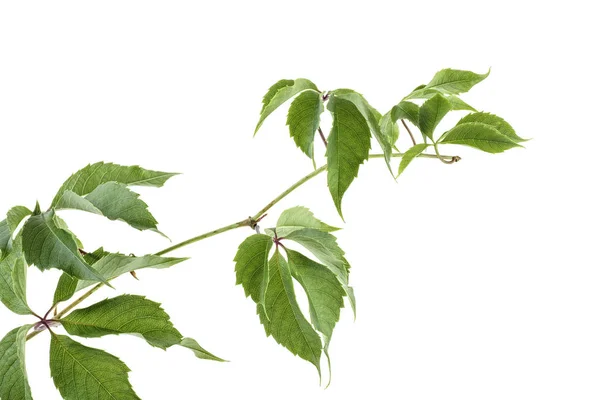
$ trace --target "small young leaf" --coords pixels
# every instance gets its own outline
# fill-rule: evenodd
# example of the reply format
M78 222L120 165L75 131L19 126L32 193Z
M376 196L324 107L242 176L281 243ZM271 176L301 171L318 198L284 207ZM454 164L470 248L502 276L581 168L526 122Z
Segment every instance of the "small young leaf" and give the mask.
M100 399L141 400L133 390L128 378L129 368L118 358L104 351L82 345L66 336L52 334L50 349L50 368L53 381L65 400L95 400Z
M390 163L391 159L392 145L387 136L381 129L380 122L382 117L379 112L372 107L361 94L349 89L339 89L332 92L334 97L347 100L353 103L362 115L368 125L371 132L378 142L383 151L385 160L390 172L392 172Z
M22 220L33 213L27 208L23 206L15 206L8 211L6 220L9 228L12 233L16 231Z
M503 119L493 114L480 112L469 114L462 118L458 123L459 124L470 122L477 122L486 124L492 126L497 129L500 133L512 140L516 142L522 142L527 140L518 136L512 126Z
M320 359L322 351L322 343L318 334L306 319L302 313L296 299L291 273L288 264L277 250L269 262L270 277L265 298L265 307L258 305L257 310L267 335L271 335L278 343L284 346L291 352L312 363L320 373Z
M310 228L325 232L331 232L339 230L341 228L334 227L327 224L314 217L314 215L307 207L298 206L286 210L282 212L277 222L277 228L284 227L295 227Z
M265 295L269 281L269 266L268 259L270 251L273 245L273 241L269 236L262 234L255 234L244 240L240 245L234 259L235 263L236 283L243 286L246 296L250 296L254 302L264 307L265 303Z
M313 159L314 155L313 149L315 133L319 127L320 121L320 116L324 109L320 93L312 90L307 90L298 95L295 100L291 103L288 113L287 122L290 131L290 135L294 140L296 144L309 158Z
M315 84L308 80L302 78L294 80L280 80L269 89L263 99L263 106L261 111L261 115L254 132L255 135L262 125L265 119L274 111L285 102L293 97L297 94L307 90L311 90L319 92Z
M57 226L54 209L49 211L29 218L25 224L23 230L23 251L28 264L33 264L42 270L53 268L61 269L70 275L79 279L94 281L100 281L107 284L107 280L86 263L80 253L75 239L71 233Z
M521 147L520 145L501 133L493 126L478 122L466 122L457 125L453 128L444 134L439 143L450 144L458 144L470 146L489 153L500 153L511 148L517 147Z
M484 80L489 75L490 71L485 74L477 74L469 71L449 69L445 69L436 73L432 80L425 86L417 89L405 98L407 99L414 98L418 98L432 89L445 94L450 94L452 95L467 92L476 84Z
M123 295L105 300L86 308L76 310L60 320L68 334L89 338L99 337L112 334L140 334L150 345L164 349L180 343L183 337L173 325L168 314L163 310L159 304L149 300L142 296L132 295Z
M443 118L451 109L451 104L445 97L439 94L437 94L424 102L419 111L419 127L422 133L428 137L433 141L433 134L435 129Z
M309 302L309 309L312 325L326 337L326 344L330 341L335 325L338 321L340 316L340 310L344 304L343 299L345 292L342 286L336 277L327 267L316 262L295 251L287 249L286 252L290 269L293 277L299 282L305 291Z
M9 332L0 342L0 399L5 400L32 400L31 390L28 381L25 362L25 346L27 333L33 325L25 325Z
M328 186L339 215L343 218L341 204L343 196L358 173L359 167L368 157L370 146L370 134L369 127L364 117L354 104L350 101L332 96L328 103L328 108L333 114L333 126L328 139L328 145L326 153L328 162Z
M85 167L74 174L61 186L52 203L52 208L57 205L65 191L69 190L80 196L84 196L90 193L100 185L109 182L115 182L130 186L146 186L159 187L163 186L166 181L177 174L157 171L147 170L137 166L125 166L109 163L99 162Z
M8 309L17 314L24 315L33 314L27 303L26 294L26 284L27 266L22 252L20 236L17 236L13 244L12 250L8 253L6 257L0 261L0 300Z
M108 280L129 272L145 268L162 269L167 268L187 260L187 258L181 258L163 257L152 255L148 255L139 257L131 256L115 253L107 253L103 249L99 249L93 253L88 253L84 258L98 273L103 275ZM94 284L94 281L82 280L75 279L67 274L63 274L59 280L54 296L54 303L65 301L72 297L74 293Z
M91 193L86 196L86 200L99 210L103 215L112 220L122 220L138 230L156 229L157 222L152 215L147 209L147 204L138 197L140 195L130 190L123 184L112 182L108 182L98 186Z
M402 173L411 162L415 158L419 156L429 145L427 144L417 144L405 152L400 163L398 172L398 176Z

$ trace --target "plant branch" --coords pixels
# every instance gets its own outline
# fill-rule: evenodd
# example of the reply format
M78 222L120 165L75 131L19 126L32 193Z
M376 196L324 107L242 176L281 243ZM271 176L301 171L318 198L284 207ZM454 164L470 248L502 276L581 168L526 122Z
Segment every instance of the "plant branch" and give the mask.
M408 126L404 120L405 119L401 119L401 122L405 128L407 130L410 137L412 141L413 145L413 146L417 144L411 131Z
M327 170L327 163L319 168L305 176L299 180L275 198L253 216L246 219L223 227L200 235L174 245L158 252L154 254L160 256L204 239L241 227L253 227L265 216L266 212L299 187L316 176ZM58 320L101 288L104 284L98 283L56 315L54 318ZM447 156L439 154L435 145L436 154L421 154L417 157L428 158L438 158L444 162L450 164L458 161L461 158L457 156ZM34 331L25 338L28 340L38 335L42 331ZM384 154L372 154L368 157L373 159L384 158ZM394 153L390 156L394 158L402 157L405 153Z
M434 148L436 153L436 157L446 164L452 164L456 162L460 161L461 158L458 156L454 156L448 157L450 156L444 156L440 155L437 145L437 143L434 143ZM450 158L449 160L447 159Z

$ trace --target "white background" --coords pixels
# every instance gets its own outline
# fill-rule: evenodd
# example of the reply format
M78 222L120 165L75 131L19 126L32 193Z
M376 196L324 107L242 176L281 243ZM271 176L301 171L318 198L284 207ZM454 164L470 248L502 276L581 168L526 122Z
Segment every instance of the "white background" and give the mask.
M284 110L274 113L254 140L252 135L265 89L281 78L307 77L323 89L353 87L384 113L418 84L428 82L437 70L448 67L493 73L464 97L469 103L507 118L521 136L533 138L524 148L493 156L466 148L444 148L444 152L464 158L455 166L419 159L394 183L380 159L365 165L343 201L347 224L341 222L329 197L324 174L301 188L270 212L262 227L273 225L282 209L305 204L327 223L344 226L339 240L353 266L351 278L358 298L358 320L346 308L332 340L333 381L329 390L320 389L316 370L265 336L252 303L235 284L232 259L239 243L252 232L248 229L230 232L176 252L193 259L167 271L140 271L140 283L126 276L114 282L117 290L104 289L95 300L125 292L142 294L162 303L179 330L231 362L220 364L196 359L185 349L157 350L135 337L112 337L80 341L115 353L130 366L132 383L142 399L306 398L327 399L381 398L430 399L600 399L600 273L598 269L598 144L597 14L589 2L344 1L98 2L28 2L0 3L0 115L1 159L0 210L19 204L33 207L37 198L45 208L64 179L88 163L101 160L183 173L161 189L140 189L162 229L176 242L247 217L313 168L288 136ZM102 244L109 250L143 255L170 246L166 239L92 216L69 212L62 214L90 250ZM28 343L27 361L34 399L60 399L48 372L47 333ZM41 313L49 306L58 273L30 269L28 294L32 308ZM13 315L0 309L0 335L32 319ZM458 112L439 129L447 128L460 117Z

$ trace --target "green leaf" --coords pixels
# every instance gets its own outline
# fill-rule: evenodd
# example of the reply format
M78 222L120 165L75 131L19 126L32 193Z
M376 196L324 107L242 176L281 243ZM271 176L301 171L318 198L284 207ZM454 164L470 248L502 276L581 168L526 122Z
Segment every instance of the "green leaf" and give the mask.
M307 207L297 206L282 212L276 224L277 228L286 227L293 227L310 228L325 232L331 232L339 230L340 228L331 226L317 219L314 215Z
M445 97L437 93L436 95L424 102L424 104L420 107L419 116L419 127L422 133L428 137L433 141L433 134L435 129L443 118L451 109L451 104Z
M290 131L290 135L294 140L297 146L310 158L314 159L314 141L315 133L319 127L320 121L320 116L324 109L320 93L312 90L307 90L296 97L296 99L292 102L288 111L287 122Z
M451 95L446 97L449 101L453 110L457 111L462 110L477 112L477 110L465 102L457 96Z
M50 368L52 377L56 386L65 400L95 400L100 399L141 400L133 390L128 378L129 368L116 357L104 351L82 345L66 336L52 334L50 349Z
M277 342L285 347L291 352L312 363L320 373L320 359L322 351L322 343L318 334L306 319L302 313L296 299L291 273L288 264L277 250L269 262L270 277L265 298L265 308L258 304L257 309L261 322L265 328L266 334L272 336Z
M103 249L99 249L93 253L90 253L84 257L100 275L101 274L108 280L129 272L145 268L162 269L170 267L188 259L186 258L179 258L163 257L152 255L148 255L139 257L122 255L117 253L106 253ZM54 303L65 301L72 297L74 293L94 284L94 281L75 279L67 274L63 274L58 283L54 296Z
M314 83L306 79L300 79L302 78L294 80L280 80L269 89L263 99L263 105L259 121L255 129L254 135L256 134L267 117L280 106L297 94L307 90L319 91Z
M528 140L522 138L518 136L512 126L503 119L495 115L489 113L479 112L469 114L462 118L457 124L461 124L471 122L477 122L486 124L491 126L498 130L502 134L515 142L522 142Z
M4 258L7 252L10 250L12 241L12 234L6 219L1 221L0 222L0 259Z
M454 95L457 94L467 92L476 84L484 80L489 75L490 71L485 74L477 74L469 71L449 69L445 69L436 73L432 80L425 86L421 88L418 88L405 98L407 99L414 98L418 98L432 89L441 93Z
M255 234L245 239L240 245L234 259L235 263L236 283L243 286L246 296L250 296L254 302L264 307L265 303L265 296L269 280L269 268L268 259L270 251L273 245L273 241L269 236L262 234Z
M85 280L98 281L108 284L105 278L86 263L79 252L77 244L72 234L64 229L59 228L55 220L55 214L54 209L50 211L30 217L25 224L23 230L23 251L28 264L33 264L42 270L53 268L57 268L62 270L74 277Z
M325 342L328 344L331 338L334 328L340 317L340 310L344 305L343 299L345 292L342 286L334 274L325 266L320 264L293 250L286 249L289 266L293 277L301 284L307 295L309 303L309 310L312 323L316 329L322 333L326 338Z
M226 360L216 356L206 350L200 346L196 340L189 338L183 338L179 345L185 348L192 350L196 357L200 359L213 360L211 361L225 362Z
M358 108L350 101L332 96L328 103L328 108L333 114L333 126L329 136L326 154L328 163L328 186L339 215L343 218L341 204L343 196L358 173L359 167L368 157L370 146L370 133L368 124Z
M104 183L111 182L115 182L130 186L146 186L159 187L163 186L166 181L177 174L157 171L147 170L137 166L122 166L117 164L98 162L87 166L74 174L61 186L52 203L52 207L56 206L65 192L69 190L78 195L84 196L90 193L99 186Z
M74 193L74 192L70 190L66 190L62 195L55 205L55 209L67 209L80 210L88 212L99 215L103 215L102 211L95 206L87 199Z
M20 236L17 236L12 249L5 258L0 261L0 300L8 309L17 314L24 315L33 314L27 303L26 292L26 284L27 266L22 252Z
M9 332L0 342L0 399L5 400L32 400L31 390L28 381L26 369L25 345L27 333L33 325L25 325Z
M142 296L132 295L124 295L104 300L89 307L76 310L60 320L68 334L89 338L93 338L113 334L140 334L150 345L164 349L180 343L183 337L178 330L174 328L169 316L158 303L149 300Z
M134 228L141 230L151 229L156 230L157 222L152 215L147 209L147 204L138 197L140 195L130 190L123 184L112 182L107 182L99 186L86 196L87 200L100 211L103 215L112 220L121 220L127 223Z
M406 101L402 101L396 105L387 113L382 118L380 124L382 132L388 137L388 140L393 146L398 139L399 133L397 122L399 120L405 119L409 121L414 125L418 127L419 125L419 106L411 102Z
M364 97L364 96L350 89L338 89L333 92L333 96L338 98L347 100L353 103L360 112L367 123L371 132L378 142L383 151L387 166L392 174L393 175L390 164L392 149L392 145L387 135L382 130L380 124L381 117L380 113L369 104Z
M308 250L324 264L343 282L348 282L348 263L344 256L344 252L339 246L335 237L329 233L316 230L315 229L305 228L306 229L297 230L284 237L279 238L291 240L303 246Z
M439 143L450 144L458 144L470 146L489 153L500 153L514 147L522 147L501 133L495 128L486 124L478 122L466 122L457 125L453 128L445 133Z
M417 144L405 152L400 163L398 171L398 177L412 161L415 158L422 154L425 149L430 145L427 144Z
M16 232L16 231L22 220L33 213L27 207L21 206L15 206L8 211L6 220L9 228L12 233Z

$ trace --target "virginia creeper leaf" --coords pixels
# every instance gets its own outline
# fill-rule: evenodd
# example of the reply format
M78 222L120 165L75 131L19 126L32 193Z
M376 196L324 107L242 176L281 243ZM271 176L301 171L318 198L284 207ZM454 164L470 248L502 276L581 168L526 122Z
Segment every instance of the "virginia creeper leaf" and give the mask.
M433 141L433 134L435 129L443 118L451 109L451 104L445 97L437 93L436 95L424 102L419 111L419 127L422 133L428 137Z
M6 219L0 221L0 259L6 256L6 253L10 250L12 239L11 231L9 227L8 223Z
M291 274L288 263L277 250L269 262L270 276L265 298L265 308L258 304L257 309L261 322L265 328L266 334L272 336L277 342L285 347L291 352L312 363L320 373L320 359L322 351L322 343L320 337L303 315L297 303Z
M124 295L104 300L89 307L76 310L60 320L68 334L89 338L99 337L111 334L140 334L150 345L164 349L180 343L183 337L173 325L168 314L161 308L160 304L147 299L143 296L131 295Z
M478 122L466 122L457 125L453 128L445 133L439 143L450 144L458 144L470 146L489 153L500 153L514 147L521 147L520 145L501 133L493 126Z
M79 279L94 281L100 281L108 285L106 279L85 262L79 251L77 244L72 234L64 229L60 228L55 221L55 214L54 209L50 211L30 217L24 225L22 237L23 243L23 252L28 263L36 265L39 269L44 270L52 268L57 268L62 270L70 275Z
M310 228L325 232L331 232L339 230L340 228L331 226L317 219L314 215L307 207L297 206L282 212L276 224L277 228L286 227L293 227Z
M328 138L328 144L326 153L328 164L328 186L339 215L343 218L341 204L343 196L358 173L359 166L367 159L370 148L370 134L369 127L364 117L355 105L350 101L332 96L328 103L328 108L333 114L333 126Z
M93 253L90 253L84 257L92 266L95 270L109 280L126 273L140 269L147 268L161 269L170 267L188 259L186 258L177 258L148 255L139 257L131 256L115 253L106 253L103 249L99 249ZM59 280L54 296L54 303L65 301L72 297L74 293L96 283L93 281L76 279L64 273Z
M290 135L294 140L297 146L310 158L314 159L314 152L313 150L315 133L319 127L320 121L320 116L324 109L320 93L312 90L307 90L298 95L291 104L288 111L287 122L290 131Z
M319 92L315 84L308 80L300 78L295 80L280 80L271 87L265 95L263 99L263 105L259 121L255 129L254 135L258 131L266 118L281 105L296 95L306 90L311 90Z
M87 200L100 211L103 215L112 220L122 220L138 230L156 229L157 222L152 215L147 209L147 204L139 198L139 194L132 191L123 184L112 182L108 182L98 186L91 193L86 196Z
M417 144L406 151L402 157L399 167L398 172L398 176L401 174L412 161L412 160L420 155L429 145L427 144Z
M5 400L32 400L31 391L28 381L25 362L25 346L27 333L32 326L32 324L13 329L0 342L0 399Z
M225 362L226 360L216 356L206 350L199 345L197 341L191 338L183 338L179 344L181 346L188 349L192 350L196 357L200 359L212 360L213 361Z
M419 125L419 106L409 101L402 101L396 105L387 113L382 118L380 124L383 133L388 139L391 144L394 145L398 139L399 133L397 122L400 119L405 119L409 121L414 125L418 127Z
M146 186L159 187L163 186L166 181L177 174L157 171L147 170L137 166L123 166L116 164L99 162L85 167L74 174L64 182L55 197L52 203L52 207L57 205L65 191L69 190L78 195L83 196L89 194L101 184L109 182L115 182L130 186Z
M512 140L516 142L522 142L527 140L518 136L512 126L503 119L495 115L489 113L479 112L475 112L467 115L461 119L458 123L459 124L470 122L477 122L486 124L492 126L497 129L500 133Z
M333 92L333 95L338 98L347 100L353 103L362 115L368 125L371 132L378 142L383 151L385 160L390 172L392 172L390 162L391 161L392 145L387 136L385 135L380 126L380 121L382 117L379 112L372 107L366 100L364 96L352 90L346 89L338 89Z
M104 351L82 345L66 336L52 334L50 349L50 368L52 377L56 386L65 400L141 400L133 390L128 378L129 368L118 358Z
M17 236L14 242L11 250L4 259L0 260L0 300L8 309L17 314L24 315L33 314L27 303L26 294L26 285L27 265L23 256L20 236Z
M15 232L22 221L22 220L32 214L32 211L26 207L22 206L15 206L8 211L6 220L11 233Z
M254 302L264 307L265 305L265 297L269 280L269 266L268 257L274 241L268 236L263 234L256 234L249 237L242 242L239 247L235 257L236 284L240 284L243 286L246 296L250 296Z
M288 259L288 263L293 277L300 283L307 295L309 303L309 310L312 323L316 329L322 333L326 338L325 342L329 343L336 323L338 322L340 315L340 309L344 306L343 299L345 292L341 284L333 273L325 266L320 264L293 250L287 249L286 252Z
M57 202L55 206L56 209L67 209L80 210L92 213L99 215L103 215L102 211L95 206L87 199L77 194L70 190L65 190L60 198Z
M489 75L490 71L485 74L477 74L469 71L450 69L443 69L435 74L432 80L425 86L421 88L418 88L406 97L406 99L414 98L418 98L432 89L445 94L449 94L453 95L461 93L467 92L476 84L484 80Z

